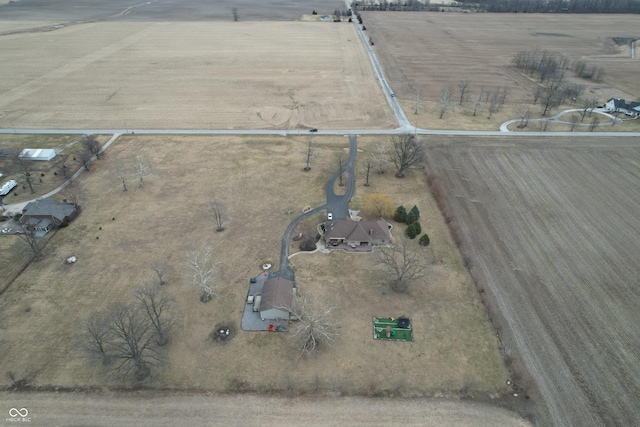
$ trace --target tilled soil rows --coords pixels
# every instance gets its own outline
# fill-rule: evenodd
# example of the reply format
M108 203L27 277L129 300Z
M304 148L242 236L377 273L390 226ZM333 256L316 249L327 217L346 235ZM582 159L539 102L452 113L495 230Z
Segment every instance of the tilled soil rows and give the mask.
M627 140L571 141L545 138L533 140L518 139L516 144L497 144L489 140L447 140L429 149L428 162L432 176L439 176L447 191L447 200L465 237L462 245L471 258L472 272L477 282L483 284L505 321L500 336L506 347L518 353L535 379L541 396L540 415L547 425L634 425L640 417L640 338L637 327L640 322L640 298L637 289L640 267L640 148Z

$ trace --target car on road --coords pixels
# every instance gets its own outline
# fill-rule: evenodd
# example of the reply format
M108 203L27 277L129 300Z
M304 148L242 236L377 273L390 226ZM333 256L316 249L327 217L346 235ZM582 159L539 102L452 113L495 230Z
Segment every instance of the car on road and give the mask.
M317 128L313 128L308 131L314 133L319 131L318 130Z
M395 97L395 93L391 93L390 95L391 97Z
M4 196L6 195L13 189L17 186L17 181L16 181L12 179L8 181L0 187L0 196Z
M334 220L333 219L333 216L331 212L330 211L327 215L327 219L330 221Z

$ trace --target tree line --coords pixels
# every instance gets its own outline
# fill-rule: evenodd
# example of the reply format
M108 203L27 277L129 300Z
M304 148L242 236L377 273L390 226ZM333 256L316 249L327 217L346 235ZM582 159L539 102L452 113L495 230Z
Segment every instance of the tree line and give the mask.
M473 3L479 3L479 9L487 12L532 13L611 13L615 14L626 13L640 13L640 2L633 0L480 0Z
M595 13L625 14L640 13L640 3L636 0L458 0L456 5L448 5L448 7L471 8L484 12L501 13ZM440 11L442 5L425 0L387 1L362 0L355 3L353 7L365 11Z

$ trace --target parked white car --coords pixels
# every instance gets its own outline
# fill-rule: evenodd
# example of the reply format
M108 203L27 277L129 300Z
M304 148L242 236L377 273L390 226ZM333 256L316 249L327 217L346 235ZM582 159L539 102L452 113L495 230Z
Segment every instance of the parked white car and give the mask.
M4 184L0 187L0 196L4 196L8 194L11 190L17 186L17 181L13 180L9 180Z

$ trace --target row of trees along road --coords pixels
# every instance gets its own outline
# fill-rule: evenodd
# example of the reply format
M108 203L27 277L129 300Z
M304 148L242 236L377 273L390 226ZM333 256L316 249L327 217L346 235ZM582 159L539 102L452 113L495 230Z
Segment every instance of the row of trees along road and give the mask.
M417 139L415 135L406 133L392 136L388 145L386 141L378 141L375 148L366 161L365 167L366 175L365 186L369 186L370 171L374 170L377 174L383 174L385 171L385 166L390 163L395 167L396 171L395 176L399 178L404 178L406 172L423 167L425 158L425 151L423 143ZM303 170L307 171L311 170L312 165L318 157L311 137L309 137L305 148L302 153L305 164ZM342 178L345 164L343 154L339 153L336 157L339 175L339 185L344 186Z

